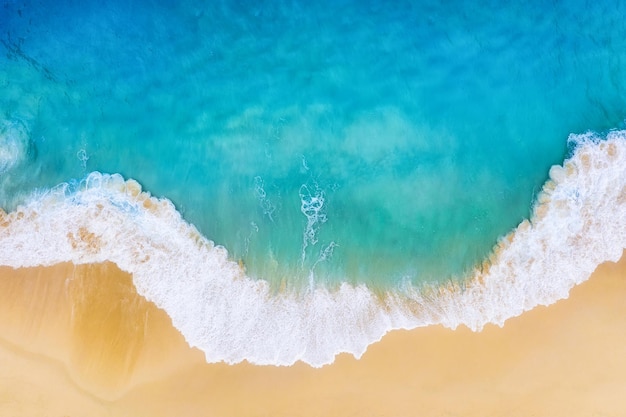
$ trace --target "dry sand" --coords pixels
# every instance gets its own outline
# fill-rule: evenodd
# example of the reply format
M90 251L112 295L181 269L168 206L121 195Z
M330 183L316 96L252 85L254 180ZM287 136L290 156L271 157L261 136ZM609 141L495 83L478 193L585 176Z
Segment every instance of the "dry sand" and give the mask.
M619 264L604 263L589 281L573 289L569 298L548 307L540 307L510 320L501 328L490 326L478 334L463 328L454 331L438 327L393 332L371 347L360 361L342 354L333 365L316 370L302 364L283 368L242 365L205 364L202 353L188 347L165 313L136 294L130 277L111 264L76 266L66 263L51 267L22 269L0 268L0 416L428 416L626 416L626 259L625 255Z

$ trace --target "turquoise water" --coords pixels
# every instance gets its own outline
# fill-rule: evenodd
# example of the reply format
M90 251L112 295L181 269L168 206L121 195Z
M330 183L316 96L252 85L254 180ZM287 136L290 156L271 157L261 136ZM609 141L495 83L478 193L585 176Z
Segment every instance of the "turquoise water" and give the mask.
M626 246L626 10L625 2L527 2L510 5L494 2L332 2L152 2L144 1L42 2L3 1L0 8L0 208L0 264L14 267L112 261L131 275L138 292L164 310L190 346L201 348L208 362L290 365L299 360L315 366L331 363L340 351L358 356L390 330L439 324L452 328L463 325L475 330L563 298L603 261L620 259Z
M93 171L116 173L136 180L151 194L171 200L186 221L196 226L202 235L227 249L230 259L244 263L248 276L297 287L311 283L362 283L381 288L461 278L488 255L499 238L530 216L533 203L553 164L560 164L569 153L568 134L623 128L626 109L626 4L622 2L529 2L517 4L449 2L349 2L160 2L138 1L82 2L4 2L0 11L0 108L4 135L0 143L0 206L9 211L62 182L76 183Z

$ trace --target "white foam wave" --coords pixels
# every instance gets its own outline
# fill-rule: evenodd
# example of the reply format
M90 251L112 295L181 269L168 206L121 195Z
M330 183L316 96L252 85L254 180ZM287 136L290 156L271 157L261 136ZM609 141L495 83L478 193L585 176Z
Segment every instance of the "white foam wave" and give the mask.
M465 284L433 288L407 287L404 292L376 295L364 286L342 285L333 292L319 285L305 294L272 293L267 282L249 279L241 267L228 259L226 251L201 236L194 227L184 222L170 202L150 197L133 180L125 181L118 175L91 174L77 189L61 186L35 198L28 204L7 215L0 215L0 264L16 267L54 264L60 262L90 263L109 260L131 273L139 292L165 310L191 346L199 347L205 352L207 361L235 363L244 360L259 364L288 365L300 360L317 367L332 362L338 352L349 352L359 357L371 343L378 340L390 329L419 327L437 323L453 328L463 323L476 331L489 322L502 325L504 321L540 304L547 305L567 296L571 287L587 279L599 263L609 260L617 261L626 245L626 131L611 132L603 141L591 134L570 137L577 147L572 157L561 167L551 168L551 177L538 199L532 219L524 222L501 241L488 262L476 270Z

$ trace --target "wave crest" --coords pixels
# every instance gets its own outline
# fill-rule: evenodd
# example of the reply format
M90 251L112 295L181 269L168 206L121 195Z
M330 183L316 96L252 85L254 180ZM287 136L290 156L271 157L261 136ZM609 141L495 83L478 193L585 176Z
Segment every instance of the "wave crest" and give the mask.
M0 212L0 264L16 267L47 265L68 261L76 263L114 262L122 269L131 273L138 292L165 310L191 346L202 348L208 361L235 363L245 360L258 364L289 365L300 360L317 367L330 363L339 352L349 352L359 358L369 345L393 329L407 329L439 323L452 328L463 324L477 331L489 322L502 325L504 321L540 304L547 305L567 296L571 287L584 281L601 262L618 260L626 246L626 131L615 131L602 138L594 134L572 135L569 140L576 145L572 157L559 167L553 167L534 208L533 216L500 240L489 259L477 268L465 282L436 287L406 287L402 291L376 294L366 287L344 284L332 291L319 285L305 294L273 293L266 281L249 279L241 265L228 259L226 249L215 245L182 219L170 201L153 197L132 180L125 181L121 176L93 173L76 186L64 184L34 198L27 204L8 214Z

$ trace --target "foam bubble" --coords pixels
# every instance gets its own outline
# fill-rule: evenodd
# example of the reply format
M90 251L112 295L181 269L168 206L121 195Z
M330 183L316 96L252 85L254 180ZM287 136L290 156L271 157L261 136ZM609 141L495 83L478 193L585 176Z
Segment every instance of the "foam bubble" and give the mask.
M572 157L559 168L554 168L537 201L532 218L501 239L491 256L462 283L418 288L407 283L402 291L376 294L363 285L353 286L345 283L333 291L318 285L303 294L273 293L267 282L246 277L243 267L228 259L227 251L200 235L192 225L186 224L169 200L153 198L132 180L126 181L120 176L92 173L76 187L64 185L33 198L30 203L0 217L0 264L16 267L54 264L65 261L80 263L111 261L132 274L138 292L165 310L191 346L202 348L208 361L234 363L246 360L258 364L288 365L300 360L315 366L331 363L339 352L350 352L359 358L368 346L394 328L412 328L439 323L452 328L462 324L479 331L487 322L502 325L506 320L540 304L547 305L567 296L571 287L587 279L598 264L608 260L617 261L626 245L626 131L615 131L602 139L592 134L571 136L570 140L576 147ZM318 193L309 191L302 196L303 212L318 215L322 205Z
M276 210L275 205L270 201L264 188L264 183L263 179L259 176L255 176L254 181L255 187L254 191L258 201L263 211L264 215L268 216L269 220L273 222L274 221L273 214Z
M326 222L327 218L324 210L325 196L324 191L320 189L318 185L314 183L313 185L302 184L299 190L299 195L301 202L301 212L305 215L307 222L303 234L303 240L301 252L301 260L303 264L306 257L306 250L309 245L316 245L318 241L317 236L318 231L322 224Z

